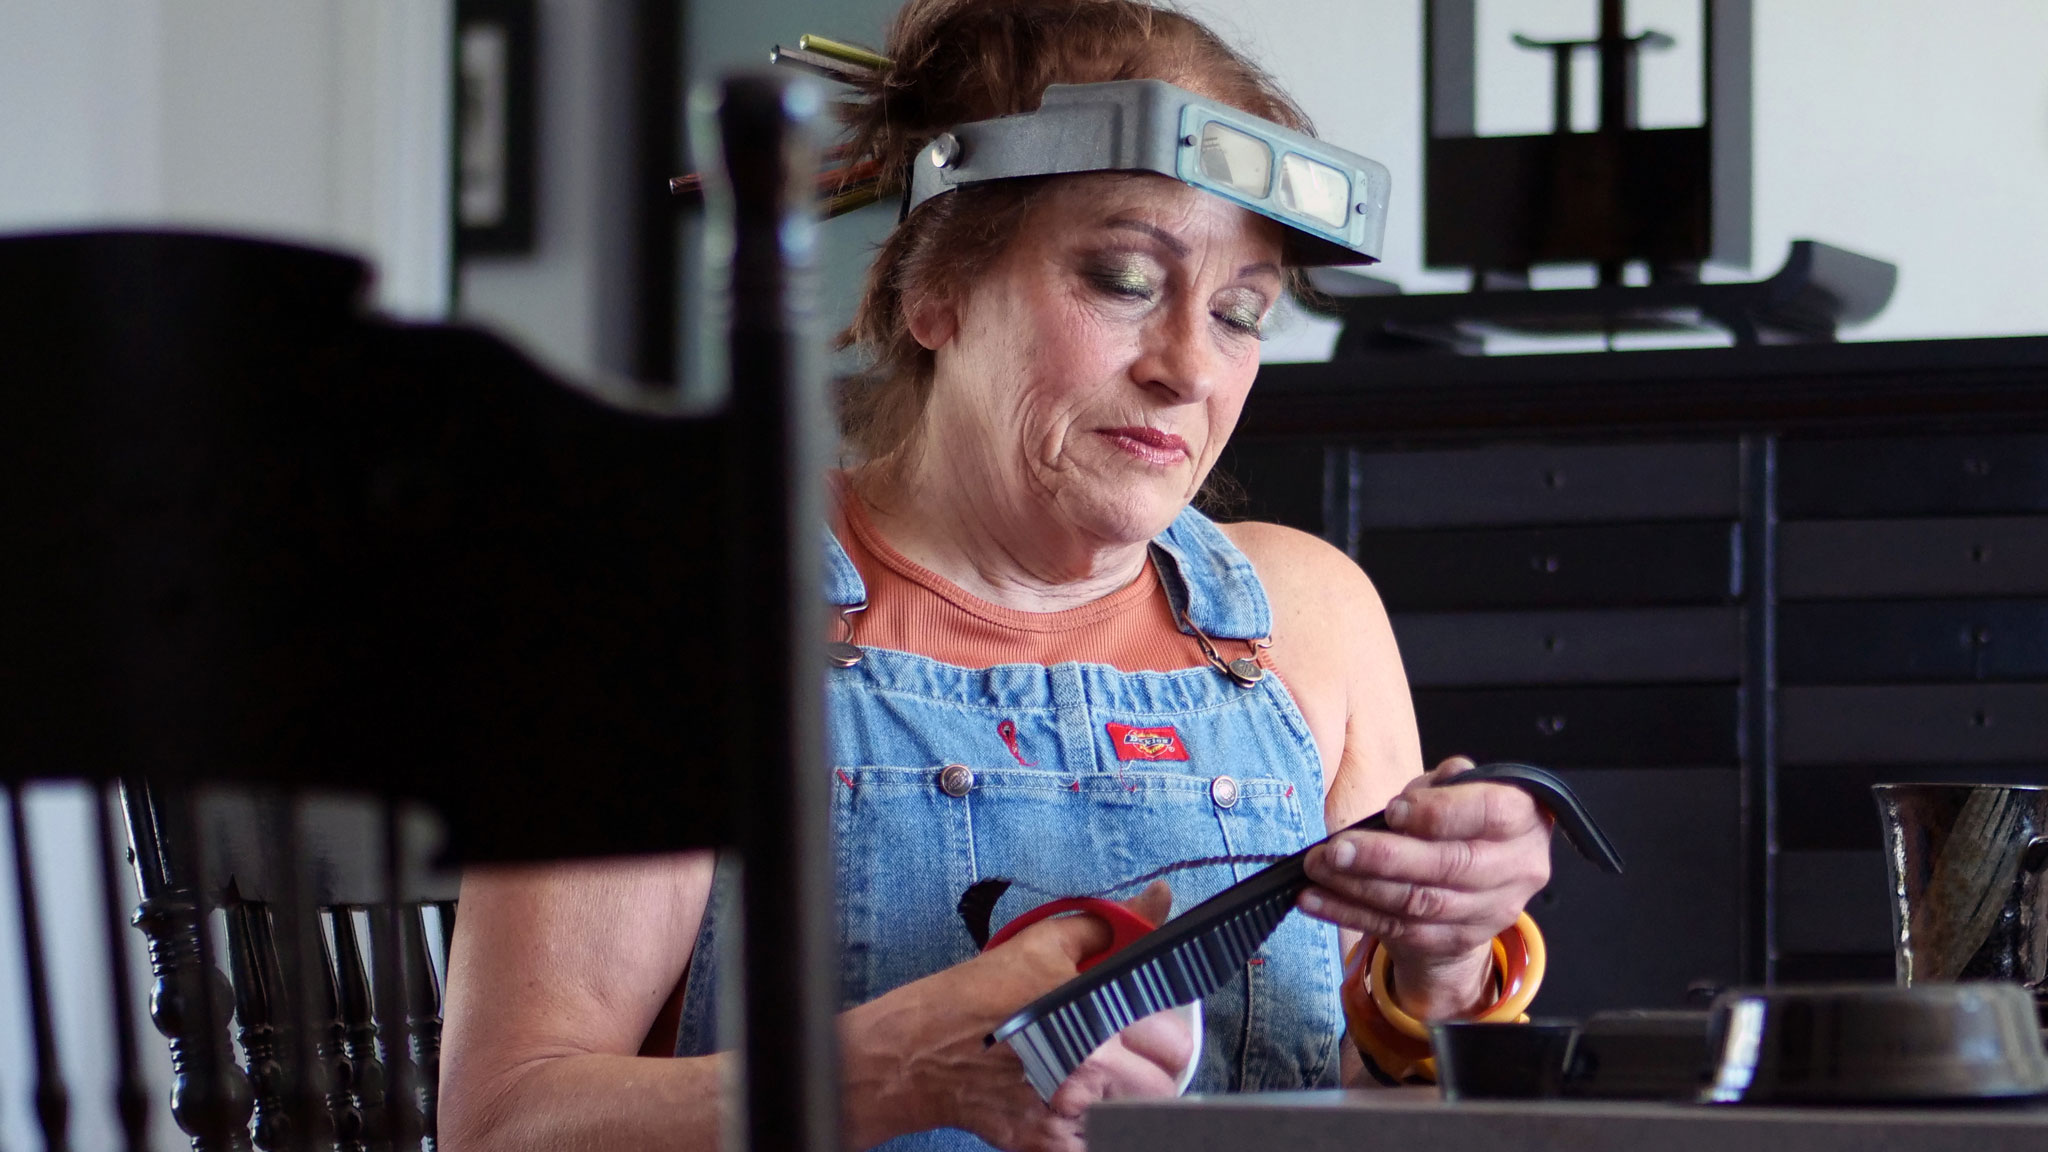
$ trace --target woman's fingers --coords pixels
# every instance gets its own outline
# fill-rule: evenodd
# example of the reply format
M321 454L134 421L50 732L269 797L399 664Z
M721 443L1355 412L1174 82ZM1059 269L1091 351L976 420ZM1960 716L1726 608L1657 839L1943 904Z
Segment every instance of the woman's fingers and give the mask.
M1378 938L1409 953L1436 958L1465 956L1513 920L1529 898L1549 880L1549 815L1522 790L1493 782L1441 787L1443 780L1471 769L1471 761L1453 757L1427 776L1416 778L1387 805L1388 830L1340 832L1308 854L1306 872L1315 885L1303 894L1300 906L1313 915Z
M1172 903L1172 890L1167 881L1161 879L1152 881L1140 894L1123 902L1125 906L1155 926L1163 923L1170 916Z
M1548 827L1548 815L1524 790L1499 783L1477 783L1448 787L1410 787L1390 801L1387 810L1388 828L1409 836L1438 840L1509 840Z
M1048 1105L1055 1114L1078 1117L1087 1107L1101 1100L1133 1098L1157 1098L1174 1096L1178 1073L1185 1059L1168 1066L1155 1057L1162 1046L1155 1045L1151 1055L1138 1050L1145 1042L1130 1035L1139 1027L1134 1025L1097 1050L1059 1086ZM1181 1028L1180 1050L1185 1054L1188 1047L1185 1026Z
M1481 892L1532 879L1547 879L1547 843L1539 854L1519 838L1503 841L1479 839L1429 840L1392 832L1346 832L1311 851L1305 863L1310 880L1350 896L1356 886L1385 880L1465 892Z
M1420 918L1334 897L1324 890L1311 887L1300 898L1301 907L1311 915L1385 941L1397 941L1410 948L1434 955L1452 955L1476 948L1494 935L1502 918L1511 921L1517 909L1504 901L1495 904L1496 913L1479 918L1454 921Z
M1169 1087L1177 1083L1181 1073L1195 1057L1193 1032L1186 1008L1176 1008L1159 1012L1143 1018L1124 1030L1117 1038L1122 1047L1162 1071Z

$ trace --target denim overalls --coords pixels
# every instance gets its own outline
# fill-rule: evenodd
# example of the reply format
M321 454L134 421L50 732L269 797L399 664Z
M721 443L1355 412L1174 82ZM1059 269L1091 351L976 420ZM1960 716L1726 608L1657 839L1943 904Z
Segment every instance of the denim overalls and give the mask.
M975 947L955 907L967 886L989 876L1020 881L995 909L995 928L1055 894L1091 893L1175 861L1212 856L1290 853L1323 836L1321 760L1305 722L1276 675L1244 688L1218 668L1128 673L1100 664L1010 665L968 670L904 652L865 648L858 664L829 673L828 706L844 1006L852 1006L973 956ZM1287 917L1243 973L1204 1000L1205 1045L1191 1092L1276 1090L1335 1085L1338 1073L1340 963L1335 928L1299 914ZM1271 608L1248 560L1205 516L1189 508L1153 543L1153 558L1174 610L1220 644L1269 636ZM678 1055L716 1051L715 968L730 886L720 883L700 933L686 987ZM1172 875L1175 915L1257 869L1257 864L1195 868ZM827 595L840 608L865 603L864 583L836 540L827 540ZM889 1149L985 1148L966 1132L951 1129L893 1141Z

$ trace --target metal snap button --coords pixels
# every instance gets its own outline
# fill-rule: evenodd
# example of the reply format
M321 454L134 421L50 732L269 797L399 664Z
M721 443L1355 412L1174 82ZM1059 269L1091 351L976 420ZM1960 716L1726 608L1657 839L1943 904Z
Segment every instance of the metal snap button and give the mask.
M1237 782L1227 774L1213 778L1210 789L1212 800L1218 807L1225 809L1233 808L1239 798L1239 788Z
M938 783L941 790L948 795L956 798L965 796L971 791L975 783L974 771L965 765L956 763L945 765L938 774Z

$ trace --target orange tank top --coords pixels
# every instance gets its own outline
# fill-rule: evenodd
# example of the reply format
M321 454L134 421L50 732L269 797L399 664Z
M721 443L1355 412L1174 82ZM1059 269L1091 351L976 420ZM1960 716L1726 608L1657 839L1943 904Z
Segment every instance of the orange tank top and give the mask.
M1209 663L1197 639L1180 631L1151 557L1135 580L1116 592L1074 609L1043 613L1015 610L983 600L899 553L882 538L867 517L860 498L840 485L838 538L866 586L867 608L852 617L855 644L915 653L958 667L979 668L1022 663L1048 665L1070 662L1106 664L1124 672L1172 671L1205 666Z

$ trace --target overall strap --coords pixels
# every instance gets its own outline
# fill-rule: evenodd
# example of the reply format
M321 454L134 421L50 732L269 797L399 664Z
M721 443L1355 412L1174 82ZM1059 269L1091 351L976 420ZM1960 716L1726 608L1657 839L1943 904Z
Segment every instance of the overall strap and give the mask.
M1273 629L1270 604L1250 561L1207 516L1190 506L1152 544L1155 561L1182 632L1194 635L1188 624L1213 637L1250 640L1267 638Z
M827 603L837 608L843 609L865 604L867 597L865 584L841 543L830 529L824 530L824 558L825 562L824 591Z

